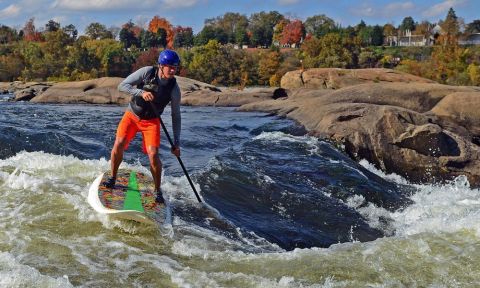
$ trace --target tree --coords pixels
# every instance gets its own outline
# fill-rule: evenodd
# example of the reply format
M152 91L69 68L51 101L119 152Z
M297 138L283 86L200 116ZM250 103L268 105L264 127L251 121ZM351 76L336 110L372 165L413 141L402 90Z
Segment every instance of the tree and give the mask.
M156 35L150 31L146 30L142 30L139 37L139 43L141 48L145 49L149 49L157 46L156 44L157 42Z
M228 36L223 29L209 25L207 25L203 27L203 29L196 36L194 40L195 44L198 45L205 45L211 40L215 40L220 43L224 44L228 43Z
M271 51L266 53L266 55L261 55L259 63L258 73L259 77L259 84L264 85L278 86L280 77L276 74L280 67L281 59L281 54L277 51Z
M30 18L26 23L23 29L22 29L25 41L34 41L36 42L44 40L40 32L37 31L34 24L34 18Z
M447 35L457 36L459 33L460 28L458 18L453 8L450 8L447 14L446 18L440 25L444 31Z
M157 33L161 27L162 30L163 28L166 33L166 46L172 49L173 45L173 39L174 35L172 26L169 21L168 22L165 18L161 18L158 16L154 16L150 22L149 21L148 29L150 32Z
M64 73L64 69L66 65L67 61L68 53L67 48L70 41L70 37L62 30L61 29L45 33L45 37L46 45L42 46L42 51L43 51L45 67L47 70L47 77L62 77Z
M320 59L321 67L333 67L346 68L350 67L353 63L352 54L346 47L347 47L338 34L334 33L329 33L320 39L320 53L317 57Z
M480 67L476 65L473 63L471 63L468 67L467 69L470 79L472 85L480 85Z
M123 47L128 48L132 47L133 46L139 47L140 45L140 40L135 37L135 33L128 27L125 27L125 26L120 30L119 37L120 41L123 45Z
M373 27L371 26L366 26L358 31L358 36L360 39L363 46L365 46L372 45L373 31Z
M381 26L377 25L375 25L372 30L371 39L371 41L373 46L379 46L383 45L384 38L383 34L383 30Z
M273 42L279 44L281 43L283 31L285 27L289 22L290 24L290 20L286 19L282 19L274 26L273 37Z
M174 28L174 46L175 48L184 47L189 47L193 46L193 31L191 27L186 27L178 26Z
M69 36L72 41L75 41L77 37L78 33L77 29L76 28L73 24L69 24L63 28L63 31Z
M272 44L273 34L273 30L276 24L284 18L280 13L276 11L272 11L268 13L262 11L259 13L255 13L250 16L249 26L249 30L251 34L251 44L255 46L263 46L267 47Z
M159 53L158 48L154 47L146 51L141 53L136 59L132 66L132 70L135 71L145 66L152 66L157 64L157 61ZM152 32L148 31L146 32L150 33Z
M305 30L303 24L300 20L294 20L287 24L284 28L282 32L282 38L280 42L282 44L287 44L291 45L294 44L299 45L302 40L305 34Z
M396 35L396 30L394 26L392 24L388 23L383 26L383 34L385 37L392 36Z
M402 30L404 32L408 30L410 31L414 31L415 29L415 23L414 19L410 16L404 18L401 25L400 26L400 30Z
M0 28L0 44L3 44L10 43L17 40L18 38L17 32L9 27L4 25L1 25Z
M432 29L434 26L433 24L427 21L423 21L419 24L417 24L415 30L413 34L418 35L423 35L428 38L430 35L431 37Z
M245 16L238 13L234 13L228 12L223 15L216 18L208 19L205 21L205 25L211 26L216 29L223 31L218 33L226 35L226 39L225 43L234 43L241 44L237 42L237 34L241 31L246 32L248 25L248 18ZM243 40L241 36L239 39Z
M106 26L97 22L93 22L88 25L85 30L85 34L90 37L90 39L94 40L99 39L113 38L113 36L106 28ZM110 33L112 37L108 37Z
M53 20L49 20L45 26L45 31L48 32L54 32L59 30L60 28L60 23L57 22Z
M335 22L330 18L323 14L321 15L317 15L310 17L307 18L304 24L306 33L317 37L317 38L325 35L330 32L332 32L335 28Z
M158 29L155 34L156 41L156 45L159 47L163 47L163 48L167 47L168 43L168 35L167 31L163 28L158 28Z
M475 20L468 24L467 25L465 31L466 33L471 34L476 33L480 33L480 20Z

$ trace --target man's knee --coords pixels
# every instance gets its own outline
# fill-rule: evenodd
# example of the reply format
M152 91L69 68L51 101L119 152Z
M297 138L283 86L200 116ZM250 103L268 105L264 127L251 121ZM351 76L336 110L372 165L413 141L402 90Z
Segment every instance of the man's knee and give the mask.
M153 146L149 146L147 150L147 153L150 160L150 162L158 161L159 159L158 152L158 148Z
M125 138L117 138L112 149L112 153L122 153L124 150L126 146L127 142Z

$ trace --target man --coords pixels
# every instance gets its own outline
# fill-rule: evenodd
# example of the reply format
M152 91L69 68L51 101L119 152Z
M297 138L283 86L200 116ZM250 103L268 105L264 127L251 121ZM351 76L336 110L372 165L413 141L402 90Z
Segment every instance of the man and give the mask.
M127 147L138 131L142 133L143 143L143 152L149 155L150 169L154 180L157 203L165 203L160 188L161 182L162 164L158 155L158 150L160 146L160 122L158 117L163 111L167 104L171 102L171 111L174 141L174 147L172 147L172 153L179 158L180 154L180 136L181 124L180 105L181 95L179 87L176 81L175 74L180 63L180 59L176 52L169 50L163 50L158 57L158 67L154 67L150 66L141 68L130 75L119 84L118 89L133 96L124 115L118 126L115 142L111 154L111 171L112 175L105 184L108 187L113 188L115 184L118 169L123 159L123 154Z

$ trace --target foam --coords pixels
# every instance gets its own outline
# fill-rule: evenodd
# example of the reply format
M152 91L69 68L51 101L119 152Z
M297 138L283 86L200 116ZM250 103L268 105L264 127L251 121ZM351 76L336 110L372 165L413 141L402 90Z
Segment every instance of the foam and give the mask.
M43 275L36 269L26 265L21 264L14 256L6 252L0 252L0 287L58 287L62 288L67 287L74 287L69 281L67 276L60 277L56 278L44 275Z

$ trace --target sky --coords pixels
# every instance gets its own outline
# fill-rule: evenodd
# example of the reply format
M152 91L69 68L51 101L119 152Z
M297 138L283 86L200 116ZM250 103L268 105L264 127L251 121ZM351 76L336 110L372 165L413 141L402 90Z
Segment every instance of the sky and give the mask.
M63 27L69 24L74 24L81 35L86 26L93 22L98 22L108 27L115 26L119 27L130 20L140 25L146 25L156 15L168 19L172 25L192 27L195 34L201 31L205 19L221 16L228 12L242 13L248 17L253 13L273 11L277 11L290 18L305 21L308 17L324 14L343 26L357 25L362 19L369 25L392 23L397 26L402 22L403 18L410 16L417 22L427 20L434 23L445 18L449 8L453 7L457 16L464 19L466 24L480 18L480 0L420 0L416 1L404 0L361 0L357 1L337 0L226 0L15 0L0 0L0 25L6 25L20 30L30 18L34 17L36 29L43 28L48 21L53 19Z

